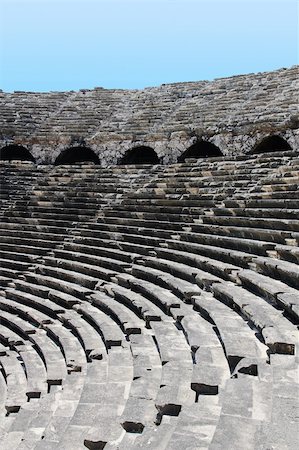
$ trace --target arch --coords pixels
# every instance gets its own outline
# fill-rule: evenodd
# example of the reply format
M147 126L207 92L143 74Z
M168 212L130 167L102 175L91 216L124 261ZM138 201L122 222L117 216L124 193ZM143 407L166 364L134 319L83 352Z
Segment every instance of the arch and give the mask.
M146 164L159 164L159 159L157 154L153 148L145 146L137 146L139 147L134 147L134 148L127 151L124 156L120 159L119 164L128 165L133 164L137 165Z
M35 159L29 151L24 147L20 145L11 144L13 145L8 145L1 148L0 151L0 160L10 160L8 161L15 160L30 161L35 163Z
M255 146L252 153L256 154L279 151L288 151L293 149L291 147L286 140L281 137L277 135L273 135L265 138L259 143Z
M92 162L96 164L100 164L100 161L97 155L89 147L81 146L74 147L70 147L61 152L59 156L56 159L54 164L56 165L73 164L87 162Z
M215 145L207 141L198 141L187 149L178 159L178 162L184 162L186 158L194 158L199 159L197 158L218 157L223 156L223 154L219 148Z

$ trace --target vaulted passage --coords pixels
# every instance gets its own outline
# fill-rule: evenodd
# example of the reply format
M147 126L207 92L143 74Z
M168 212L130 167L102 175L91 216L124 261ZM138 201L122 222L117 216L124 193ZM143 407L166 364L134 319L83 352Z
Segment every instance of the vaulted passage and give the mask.
M20 145L9 145L0 149L0 160L15 160L30 161L35 162L35 159L28 150L24 147Z
M220 149L215 145L209 142L203 141L198 141L198 142L189 147L178 159L178 162L184 162L186 158L194 158L198 159L199 158L214 157L223 156L223 155Z
M150 147L144 146L140 146L132 149L126 152L124 156L119 162L119 164L123 165L130 164L137 164L135 165L144 164L159 164L159 160L158 156L154 150Z
M92 162L96 164L100 164L100 161L98 157L90 148L82 146L78 146L76 147L72 147L68 148L61 153L57 158L55 162L55 165L71 164L88 162Z
M292 150L291 146L290 146L286 140L279 136L275 135L274 136L270 136L264 139L254 148L253 152L254 154L270 152L281 151L285 151Z

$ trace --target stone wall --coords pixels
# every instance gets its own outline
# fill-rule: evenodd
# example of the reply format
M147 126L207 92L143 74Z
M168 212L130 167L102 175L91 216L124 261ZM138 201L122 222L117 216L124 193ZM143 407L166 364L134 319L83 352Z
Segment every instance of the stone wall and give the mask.
M169 84L140 90L111 90L100 88L79 91L42 93L26 92L5 93L0 91L0 148L11 143L25 146L39 163L53 163L61 151L71 146L85 145L91 148L99 157L103 165L114 164L130 148L143 145L152 147L164 163L176 162L178 157L199 138L211 142L218 146L224 155L248 153L264 138L274 134L283 137L293 149L299 142L298 90L298 65L288 69L282 69L272 72L244 75L207 81Z

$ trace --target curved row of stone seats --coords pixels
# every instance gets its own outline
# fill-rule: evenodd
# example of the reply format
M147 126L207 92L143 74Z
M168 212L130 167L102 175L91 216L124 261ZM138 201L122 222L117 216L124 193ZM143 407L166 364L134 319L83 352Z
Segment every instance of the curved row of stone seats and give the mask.
M48 220L54 224L54 218L51 218L54 208L56 221L60 221L72 222L86 219L89 215L93 216L99 207L129 189L132 189L132 183L142 182L145 170L144 168L125 168L121 172L110 169L95 168L89 165L77 165L70 174L67 171L67 167L61 167L53 169L48 176L41 180L28 198L24 198L16 202L11 209L4 214L8 222L10 217L22 217L30 219L35 219ZM78 197L76 190L80 191L80 197ZM93 194L90 203L89 200L90 194ZM146 172L144 176L149 176Z
M37 93L17 91L10 94L11 96L9 101L4 92L0 92L1 106L1 116L6 124L10 129L12 121L14 124L14 132L16 136L22 135L24 131L24 122L25 120L27 132L34 132L37 126L41 126L48 116L56 113L61 107L73 94L69 92L54 92L46 93L41 95ZM16 115L16 111L20 111L20 114Z
M166 408L165 412L163 408L164 413L167 415L167 410ZM125 426L127 427L129 427L128 423L127 422ZM131 422L130 428L131 426L133 426ZM128 428L128 429L129 429L129 428Z
M202 274L198 273L193 269L193 277L200 286L208 286L216 279L217 275L225 279L229 279L229 273L232 273L231 280L236 281L236 275L239 269L238 265L231 266L227 263L215 260L213 261L207 257L199 257L198 253L199 247L196 245L188 244L187 249L182 241L177 241L173 243L169 242L168 248L179 249L178 254L178 260L182 260L186 256L188 262L192 261L193 265L196 261L202 268L206 268L204 273L201 269ZM177 279L172 282L172 287L176 293L176 294L181 291L186 293L186 286L184 286L184 282L178 282L178 279L182 277L186 279L186 273L188 273L188 266L182 271L182 266L178 272L176 267L173 268L173 261L172 265L166 261L166 271L165 268L165 262L163 268L167 273L171 268L177 270L175 272ZM287 309L291 308L293 314L296 308L294 310L291 306L294 302L296 291L283 284L279 284L280 293L284 296L285 300L284 303ZM163 264L160 263L160 259L155 261L155 258L146 258L146 269L141 268L142 272L147 272L146 275L148 277L154 274L149 273L148 264L150 264L160 268ZM165 279L168 284L171 277L167 276L167 278L162 272L162 279L161 274L158 283L165 283ZM267 290L267 284L269 284L269 280L264 279L262 285L262 291L264 295ZM163 251L157 250L160 257L166 254L169 259L169 250L161 250ZM206 248L203 246L203 255L206 255ZM189 255L196 252L197 254L193 258ZM254 272L247 271L251 274L251 278L254 277ZM136 267L133 266L133 270L137 271ZM208 276L207 270L212 273ZM193 293L194 288L188 291ZM176 252L171 256L171 257L175 257ZM240 252L236 252L238 257L239 257ZM281 303L278 299L275 303ZM189 250L184 252L180 249ZM98 238L97 243L101 242ZM244 256L248 258L249 254ZM130 255L128 255L128 260L130 259ZM118 245L122 245L121 241ZM104 246L102 250L104 253ZM242 281L245 277L241 278ZM211 250L209 247L207 250ZM140 273L140 267L139 269L139 275ZM263 283L265 286L263 289ZM158 278L156 278L157 283Z
M294 352L293 351L293 344L289 345L287 344L285 347L290 350L290 353ZM276 348L275 351L285 351L285 348L282 348L285 346L281 345L283 346ZM294 329L291 328L290 330L291 336L292 336ZM296 338L293 336L291 340L293 339L293 343L296 342ZM279 315L280 314L276 315L275 320L276 321L279 316ZM285 321L282 326L287 324L287 321ZM249 370L253 370L251 366L250 365L251 369ZM273 352L273 347L272 350ZM241 298L241 295L240 296ZM273 339L273 336L272 337ZM272 347L272 344L271 345Z
M92 314L92 318L94 318L94 314ZM82 312L81 309L80 312ZM45 284L44 282L43 284Z
M129 423L126 422L126 425L124 426L129 427ZM131 424L130 427L132 426Z
M16 413L30 402L37 404L47 393L52 383L57 384L66 375L66 367L63 363L64 358L60 350L43 330L35 327L27 321L26 311L24 314L25 319L15 315L13 311L15 305L1 298L1 325L0 332L1 340L5 346L2 353L1 360L1 365L4 371L7 385L7 395L4 401L6 411L5 415L1 417L1 431L0 441L3 448L9 448L10 438L7 443L6 437L17 425L20 416ZM62 376L58 381L60 369Z
M21 264L20 260L31 257L37 261L37 256L42 258L51 248L55 248L67 235L69 228L73 227L78 220L84 220L94 216L103 203L111 201L133 187L132 183L142 182L144 177L148 177L147 170L141 167L101 169L91 165L73 166L69 175L67 167L62 166L52 169L49 175L39 176L38 185L28 194L24 193L23 200L14 200L13 204L8 209L4 211L0 230L0 257L3 257L1 268L1 284L6 285L21 269L25 270L25 264ZM16 244L21 254L20 259L13 251ZM6 259L4 255L10 256L14 264L14 268ZM15 171L23 173L17 165ZM30 173L35 171L30 164ZM39 168L35 172L39 175ZM91 193L93 195L89 203ZM30 268L29 261L27 268Z
M82 365L78 364L77 360L80 354L77 347L72 345L70 348L68 348L73 341L73 343L80 342L73 338L70 342L69 338L62 336L66 333L63 333L64 328L53 324L53 318L49 319L45 319L43 322L43 327L49 332L53 335L57 336L57 331L59 332L57 337L62 348L65 356L68 373L75 371L75 373L84 372ZM53 435L53 426L51 429L51 422L55 423L55 418L57 426L57 419L59 419L61 415L66 418L68 418L68 422L70 422L72 418L73 414L75 410L75 393L70 396L71 392L68 392L68 398L66 397L65 392L65 384L62 383L63 387L62 393L62 397L59 402L55 405L56 411L54 414L53 420L51 419L45 431L45 435L43 436L47 440L48 437L50 441L52 441ZM93 384L89 385L86 381L86 377L82 377L84 373L80 376L82 387L81 392L78 392L79 396L77 402L82 400L82 397L86 389L89 387L90 394L97 385ZM89 350L89 357L102 359L104 356L103 352L99 353L99 346L98 342L92 346ZM66 331L71 326L69 325L71 317L70 318L69 314L64 323L68 325ZM20 301L20 296L18 299L18 313L20 308L25 308ZM79 322L79 330L82 329L83 321L77 319L77 325ZM45 309L44 304L44 298L41 298L40 309L42 308ZM90 336L90 332L86 332L84 337L88 336L89 344L91 339ZM15 299L16 293L14 289L11 289L10 292ZM28 304L28 293L23 297ZM3 443L10 437L5 435L3 439ZM66 405L72 413L65 411ZM62 434L60 431L60 437L58 432L56 437L62 438ZM106 384L102 382L101 386L106 389ZM97 341L102 339L98 333L97 337ZM95 399L93 399L93 406L97 406ZM4 303L10 303L15 302L11 300L8 300ZM94 310L91 314L93 321L94 319ZM25 309L28 315L28 309L32 310L26 306ZM32 312L36 321L36 312ZM62 414L58 413L60 408L62 408ZM73 313L79 317L77 312L73 311ZM42 318L48 318L42 313ZM55 299L57 300L57 295L54 294ZM50 434L46 433L49 428ZM111 334L115 337L115 332ZM31 295L29 299L32 300L32 295ZM36 306L36 297L34 300ZM62 314L61 309L59 314ZM106 320L108 319L105 317L103 318ZM46 366L47 364L47 358L46 360ZM94 361L91 358L90 361ZM57 439L55 437L54 441ZM115 387L115 384L112 386ZM94 354L92 355L92 351ZM26 441L28 440L24 438ZM32 290L32 284L31 287Z
M243 241L245 245L254 244L255 246L260 248L262 254L263 253L267 252L272 249L271 248L270 244L259 242L260 240L258 230L257 230L255 234L258 239L256 239L256 242L253 242L248 239L248 234L245 236L246 238L245 242L243 239ZM110 212L106 210L105 213L104 220L107 222L111 222ZM121 221L122 225L128 225L128 221L124 219L126 219L128 215L129 214L122 214L122 216L125 216L123 221L122 219ZM222 245L227 246L225 238L218 239L218 241L220 241L224 240L224 243ZM292 239L293 235L289 236L285 236L286 239ZM234 241L235 240L231 237L230 241L231 245ZM238 234L237 237L236 241L240 240L240 236ZM297 206L297 202L293 202L293 206ZM279 240L279 232L275 235L278 236L278 242ZM203 228L203 225L200 229L201 233L204 227ZM280 242L286 242L281 239ZM280 207L279 203L276 207ZM297 214L294 210L294 215ZM136 220L133 217L132 221ZM205 239L202 237L201 235L201 239ZM210 235L208 239L211 239ZM265 234L267 233L263 233L266 238ZM179 204L179 199L177 201ZM113 214L114 218L115 214ZM265 240L269 240L269 238ZM218 207L217 212L219 209ZM210 218L209 216L206 217ZM135 218L135 213L134 216ZM144 234L144 229L143 232ZM218 233L213 233L216 234Z
M235 128L240 127L240 109L248 122L254 124L259 116L259 120L265 126L274 124L278 126L285 123L290 114L297 111L296 95L294 95L298 70L296 66L287 70L280 70L272 74L256 74L217 80L206 82L175 83L146 89L126 91L116 89L110 90L99 88L75 92L31 93L26 92L0 93L2 119L1 128L4 136L11 135L12 127L17 138L24 137L24 129L32 141L47 141L61 136L62 140L75 136L83 136L88 139L97 134L101 123L100 139L104 141L113 135L132 139L132 133L143 139L150 135L154 138L160 135L164 138L172 133L181 132L184 125L186 130L190 130L190 121L193 126L199 125L204 129L216 130L230 116L230 127ZM265 105L272 105L275 97L275 117L273 117L273 108L265 108ZM244 122L243 129L247 128Z
M2 217L4 213L17 199L22 199L24 195L31 192L33 188L45 174L45 168L41 166L37 168L34 164L21 161L12 163L4 161L0 161L0 205L1 209L0 213Z
M265 289L265 279L259 279L259 290L253 295L255 282L252 278L255 261L271 261L275 252L275 240L249 239L243 238L243 251L231 248L236 238L226 239L223 246L209 245L217 242L217 234L188 229L188 224L173 221L143 221L142 217L110 220L110 210L103 208L105 224L90 222L77 225L60 244L51 248L30 272L24 265L11 286L5 289L8 308L13 302L24 303L40 312L32 312L32 319L41 320L57 314L59 322L71 330L83 349L90 325L105 344L109 360L124 358L124 383L111 363L111 377L100 383L93 381L84 388L84 374L72 371L65 379L69 381L74 374L79 374L84 393L75 401L62 396L60 408L65 400L73 405L65 416L63 431L59 430L54 438L50 430L57 423L54 416L38 438L40 449L46 441L54 448L71 442L72 448L104 446L108 448L147 445L151 435L165 431L164 448L171 448L188 436L194 445L217 445L218 439L228 428L228 424L235 426L239 409L228 408L230 396L249 406L241 388L248 385L248 392L253 392L252 385L260 387L264 376L264 365L267 355L294 359L296 351L296 327L286 317L294 319L294 303L280 300L279 295L296 293L284 283L269 292ZM204 438L196 433L188 433L188 421L195 423L194 412L197 404L203 404L203 418L212 409L210 431L203 431ZM92 352L87 354L87 368L101 374L106 371L99 358L92 358ZM42 327L49 327L49 337L54 336L57 328L44 323ZM87 324L85 334L75 326L80 322ZM87 419L98 410L92 428ZM90 393L93 388L99 393L97 401ZM267 248L266 255L258 255L264 244ZM282 253L288 250L278 238ZM269 402L265 416L270 417L271 407ZM107 408L111 413L107 419L103 420ZM15 318L15 328L23 320ZM122 227L129 221L129 232ZM262 405L255 401L255 411ZM279 424L270 418L271 426ZM206 397L214 397L213 401L207 402ZM248 421L248 427L252 429L252 422ZM286 318L281 314L284 307ZM256 419L253 413L249 420ZM153 379L148 375L155 372ZM107 389L107 395L100 394Z
M178 291L178 278L171 282L171 280L174 277L168 275L167 277L163 276L163 271L162 273L154 269L154 270L149 271L149 268L141 268L135 265L134 264L132 273L135 275L137 274L139 277L147 279L150 277L154 280L156 284L162 283L162 284L166 283L168 287L171 286L172 290L177 293ZM181 283L179 292L181 297L182 293L184 297L186 294L186 281L185 283ZM196 289L191 287L191 291L189 288L189 295L192 295L196 293ZM131 276L131 279L126 276L126 281L132 282L131 286L134 286L134 281ZM140 283L139 281L138 289L141 289L144 283ZM188 285L187 287L187 294L188 296ZM179 244L181 245L181 241ZM190 254L190 249L189 252Z

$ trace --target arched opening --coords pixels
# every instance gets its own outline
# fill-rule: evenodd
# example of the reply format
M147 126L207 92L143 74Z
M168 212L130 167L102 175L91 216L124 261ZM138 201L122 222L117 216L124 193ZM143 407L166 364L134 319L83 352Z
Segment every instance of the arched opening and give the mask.
M157 153L150 147L144 146L140 146L132 149L126 152L122 159L119 162L119 164L125 165L136 164L134 165L151 164L159 164L159 159Z
M199 158L216 157L223 156L223 155L220 149L215 145L209 142L205 141L198 141L187 149L178 159L178 162L183 162L188 158L194 158L198 159Z
M100 161L98 157L90 148L82 146L78 146L76 147L72 147L68 148L60 153L55 162L55 165L75 164L77 163L92 162L96 164L100 164Z
M270 152L281 151L288 151L293 149L291 147L286 140L279 136L275 135L264 138L253 150L253 154L257 154Z
M8 160L10 161L15 160L28 161L35 162L35 159L28 150L24 147L20 145L8 145L0 149L0 160Z

